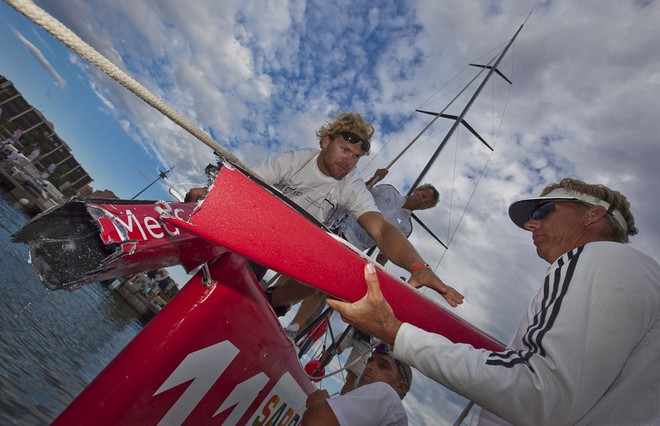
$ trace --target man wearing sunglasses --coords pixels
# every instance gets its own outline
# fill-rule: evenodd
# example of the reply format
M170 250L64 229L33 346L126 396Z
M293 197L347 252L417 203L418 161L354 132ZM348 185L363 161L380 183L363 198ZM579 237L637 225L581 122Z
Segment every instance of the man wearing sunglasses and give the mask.
M380 343L374 347L363 372L359 380L357 388L345 394L331 398L326 390L318 389L307 397L306 409L301 422L301 426L308 425L407 425L408 421L406 412L401 401L410 389L412 382L412 368L395 357L390 346L384 343Z
M399 229L385 220L360 175L355 169L360 158L368 154L371 146L370 140L374 132L373 126L358 113L346 112L338 115L335 120L320 127L316 133L321 149L309 148L286 152L270 158L254 169L263 179L281 191L292 201L325 225L337 210L344 209L357 218L358 223L373 239L382 253L395 264L411 272L410 284L416 287L427 286L441 294L452 307L463 302L463 296L450 286L446 286L434 273ZM291 280L267 290L267 295L277 315L284 315L291 305L315 294L316 290Z
M364 271L369 291L364 298L353 304L328 300L328 304L352 324L389 343L394 343L395 355L446 387L470 399L482 407L480 424L548 424L647 425L660 423L660 267L654 259L626 245L628 237L638 233L627 199L622 194L609 188L566 178L545 188L540 197L520 200L511 205L508 213L515 224L530 232L538 255L550 264L544 280L507 348L501 352L477 350L468 345L454 344L444 338L399 321L383 297L372 265Z
M340 114L332 121L323 125L315 132L321 149L309 148L285 152L268 159L253 169L261 178L281 191L284 195L317 220L326 225L332 214L341 209L345 209L357 218L359 223L373 239L382 253L395 264L411 273L409 283L417 288L426 286L441 294L450 305L454 307L463 302L463 296L453 288L444 284L435 274L403 234L396 227L385 220L360 175L355 169L360 158L369 154L374 127L358 113L345 112ZM292 305L316 293L316 290L292 280L269 288L266 293L277 315L282 317ZM186 202L198 201L205 196L206 188L192 188L186 195ZM250 263L259 281L267 270L261 266Z

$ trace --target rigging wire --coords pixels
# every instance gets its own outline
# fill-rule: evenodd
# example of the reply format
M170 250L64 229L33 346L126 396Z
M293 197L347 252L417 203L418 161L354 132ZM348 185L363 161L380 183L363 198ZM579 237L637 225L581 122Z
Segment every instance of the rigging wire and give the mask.
M510 84L497 132L494 131L494 123L491 127L491 133L495 133L493 145L485 163L478 176L477 181L459 218L453 232L451 224L454 201L454 191L456 180L458 157L458 133L452 135L455 141L455 145L452 180L449 211L449 219L447 225L447 230L448 240L447 244L440 243L447 249L455 236L474 196L491 158L502 124L504 115L510 96L512 88L512 84ZM479 71L461 90L450 102L402 151L386 168L388 169L408 152L420 147L430 140L437 134L445 131L448 126L434 133L418 144L419 138L430 128L434 121L456 101L462 94L485 70L489 69L501 54L508 47L501 48L502 45L510 45L511 39L508 42L500 44L499 46L490 50L489 53L495 51L500 47L500 52L491 59L486 66L481 66ZM444 250L433 270L435 271L443 260L447 250ZM424 102L423 101L422 106L429 102L439 91L439 89ZM494 81L490 81L493 93L492 96L494 100L495 85ZM511 83L507 78L502 75L499 71L494 70L507 81ZM464 67L452 80L456 78L467 67ZM491 114L493 123L495 119L495 114ZM456 128L456 132L460 132L460 128ZM376 158L372 158L369 164ZM496 103L493 101L493 108ZM525 19L525 23L529 16ZM426 289L422 291L425 293Z
M419 109L453 93L460 92L446 105L445 110L474 82L481 73L485 71L485 68L480 69L476 76L472 78L468 83L462 82L458 86L441 94L438 94L452 83L470 67L470 65L465 65L441 86L437 89L411 112L392 133L392 135L374 155L369 160L362 169L367 170L369 166L373 163L401 130L405 124L410 121L415 114L417 109ZM499 45L492 48L477 57L474 61L478 61L504 46L507 42L504 42ZM393 161L388 168L396 161Z
M475 403L470 399L456 420L453 424L453 426L460 426L469 414ZM493 146L495 146L499 136L503 119L509 99L511 93L512 87L510 86L505 102L499 126L494 138ZM525 19L522 25L525 25L527 21L531 16L534 10L541 0L538 0L534 5ZM515 62L515 46L513 46L512 61L512 80L515 70L514 64ZM476 190L476 185L475 188L469 199L468 206ZM484 170L491 158L493 151L488 158ZM446 250L442 255L438 265L443 260ZM477 184L478 186L481 176ZM459 220L459 224L457 227L461 224Z
M383 151L403 128L405 123L409 122L416 113L415 109L419 109L432 102L438 99L460 90L461 87L465 89L466 84L463 83L461 86L452 89L438 96L437 95L448 86L470 66L466 65L457 72L447 81L435 91L406 117L402 121L402 123L395 128L390 137L376 153L372 158L371 156L363 169L366 170L369 166Z
M449 246L453 240L458 230L475 194L480 182L483 177L494 152L494 150L489 152L489 154L470 195L467 201L465 208L459 218L453 233L447 234L450 235L446 245ZM497 145L504 118L511 94L512 90L512 85L509 85L509 89L506 96L497 130L495 131L495 125L493 124L494 137L493 138L493 149ZM511 70L512 80L515 73L515 44L512 51ZM447 251L446 249L442 254L434 269L437 269L440 265ZM494 92L494 83L492 86Z
M482 73L488 71L487 75L460 115L455 118L450 131L433 155L413 185L417 186L425 173L427 173L431 166L437 158L444 145L452 135L451 132L458 130L458 125L462 123L470 129L470 127L464 120L464 115L470 107L490 76L495 72L504 78L507 82L511 83L508 79L501 74L496 68L522 28L522 24L513 38L507 41L505 45L497 55L493 56L486 66L481 66L479 71L439 113L431 113L435 116L416 136L384 169L388 169L394 165L406 152L410 150L419 139L435 122L439 118L443 116L445 111L480 77ZM455 180L457 159L455 158L452 185L452 193L450 198L453 206L453 191ZM370 181L372 186L377 183L380 179L375 176ZM478 138L492 150L493 150L485 141L472 130ZM450 219L448 227L448 234L450 233L451 219L451 211L453 210L450 206ZM467 209L467 204L459 219L460 222ZM449 244L440 243L447 249ZM412 187L408 194L412 194ZM442 260L444 256L444 252L440 259ZM457 158L457 148L455 155Z

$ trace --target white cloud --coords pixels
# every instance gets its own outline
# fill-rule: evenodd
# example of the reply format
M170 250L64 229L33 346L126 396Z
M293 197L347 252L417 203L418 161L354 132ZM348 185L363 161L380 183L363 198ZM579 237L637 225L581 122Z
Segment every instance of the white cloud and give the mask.
M24 45L33 56L38 62L46 71L52 79L54 84L60 88L64 89L67 86L66 81L57 71L54 66L53 66L39 49L20 33L16 30L12 28L12 30L16 36Z

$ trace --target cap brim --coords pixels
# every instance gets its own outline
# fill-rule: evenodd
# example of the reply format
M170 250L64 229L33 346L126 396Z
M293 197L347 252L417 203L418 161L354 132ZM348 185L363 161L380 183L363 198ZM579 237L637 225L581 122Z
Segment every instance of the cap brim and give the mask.
M524 229L524 224L531 219L530 217L535 207L540 203L555 200L575 200L578 198L571 196L541 196L543 197L538 197L522 199L512 203L509 209L509 215L512 221L519 227Z

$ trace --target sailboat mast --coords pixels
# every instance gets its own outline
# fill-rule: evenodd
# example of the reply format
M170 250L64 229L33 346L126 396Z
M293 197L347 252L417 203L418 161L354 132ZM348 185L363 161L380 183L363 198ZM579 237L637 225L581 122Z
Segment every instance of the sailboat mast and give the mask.
M414 190L421 182L437 158L440 152L448 141L458 126L462 123L465 116L494 72L497 72L497 67L506 54L509 49L522 29L524 24L522 24L498 57L493 66L486 66L489 70L481 83L459 116L455 118L455 122L450 129L439 146L431 157L422 171L409 190L407 195L410 196ZM438 113L433 115L439 116L442 114Z

